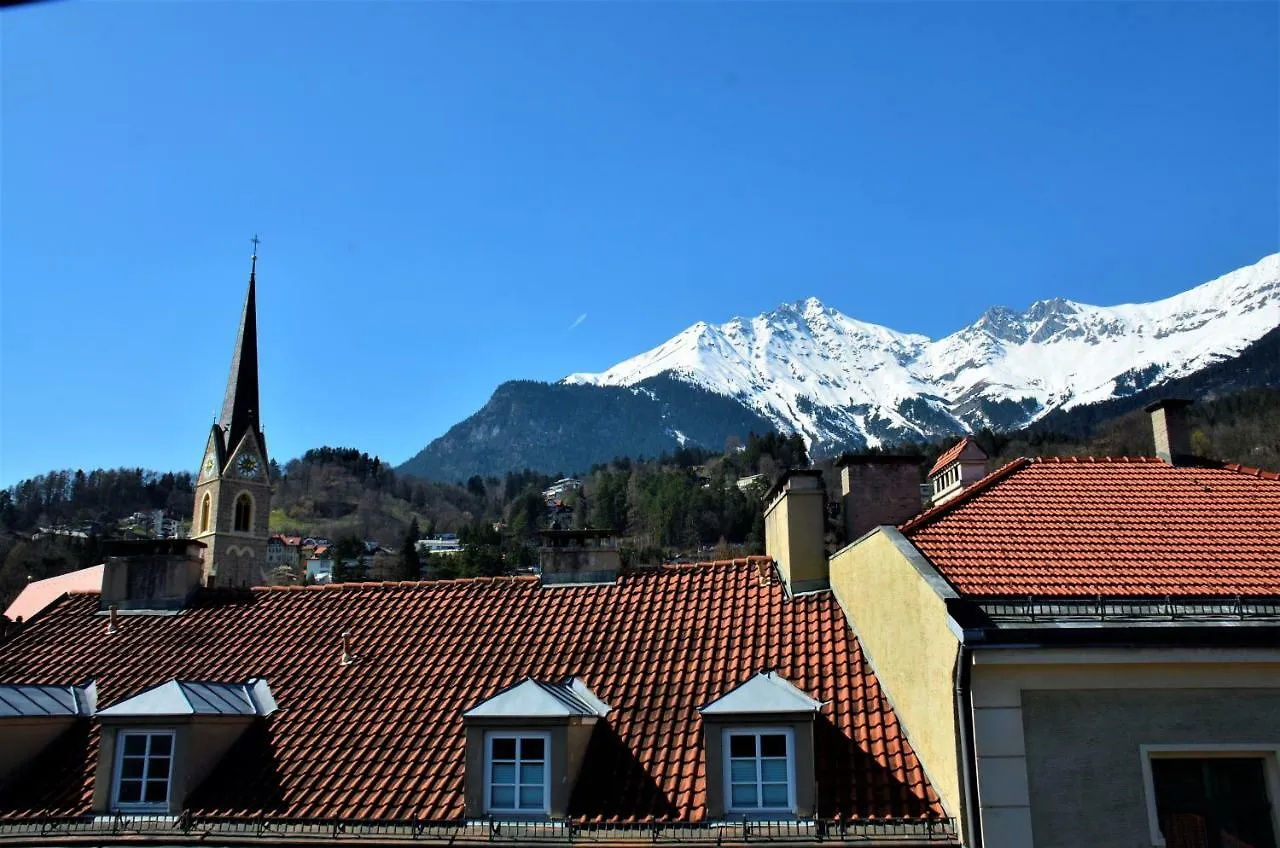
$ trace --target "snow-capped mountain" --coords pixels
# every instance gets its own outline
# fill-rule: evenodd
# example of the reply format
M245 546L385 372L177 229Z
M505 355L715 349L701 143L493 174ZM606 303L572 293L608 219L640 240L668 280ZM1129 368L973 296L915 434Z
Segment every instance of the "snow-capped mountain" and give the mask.
M661 345L598 374L571 374L562 384L644 388L641 384L660 376L730 398L781 429L800 432L819 450L939 436L990 426L1000 429L1024 426L1054 410L1126 396L1233 357L1280 324L1280 253L1165 300L1103 308L1061 299L1036 302L1023 312L995 306L968 327L937 340L855 320L812 298L751 318L736 318L716 326L701 321Z

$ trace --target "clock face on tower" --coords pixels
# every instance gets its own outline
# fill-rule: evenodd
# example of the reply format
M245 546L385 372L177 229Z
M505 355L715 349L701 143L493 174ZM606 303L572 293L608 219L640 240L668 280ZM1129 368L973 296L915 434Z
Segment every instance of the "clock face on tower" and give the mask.
M203 465L203 469L206 474L211 474L214 472L215 464L213 457L211 456L206 458Z
M238 459L237 464L237 470L242 477L253 478L257 476L260 470L260 463L256 456L249 454L245 454Z

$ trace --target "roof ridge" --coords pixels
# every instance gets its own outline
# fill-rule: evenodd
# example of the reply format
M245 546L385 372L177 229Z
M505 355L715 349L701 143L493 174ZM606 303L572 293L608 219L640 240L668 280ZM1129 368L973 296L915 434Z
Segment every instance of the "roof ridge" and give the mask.
M380 587L387 588L426 588L442 586L454 586L529 583L538 583L538 578L534 575L500 575L496 576L484 576L411 580L358 581L348 582L266 586L251 587L250 592L334 591L363 589ZM214 588L213 592L223 591Z
M1280 472L1268 470L1254 466L1246 466L1240 463L1222 463L1221 469L1245 476L1268 480L1280 480Z
M901 533L908 534L916 530L971 499L978 494L992 487L1022 469L1030 466L1033 460L1026 457L1018 457L1000 468L988 474L970 486L962 490L959 494L943 503L930 508L898 526Z
M1074 455L1064 455L1062 456L1039 456L1030 458L1030 462L1044 464L1168 464L1159 457L1139 455L1135 456L1122 455L1118 456Z

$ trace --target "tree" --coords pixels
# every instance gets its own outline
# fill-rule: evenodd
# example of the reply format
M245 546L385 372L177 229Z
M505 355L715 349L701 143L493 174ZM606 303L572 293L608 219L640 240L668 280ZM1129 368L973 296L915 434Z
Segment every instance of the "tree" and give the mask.
M421 580L422 565L416 547L420 534L419 525L416 516L412 520L408 531L401 547L400 559L401 569L401 579L408 580Z

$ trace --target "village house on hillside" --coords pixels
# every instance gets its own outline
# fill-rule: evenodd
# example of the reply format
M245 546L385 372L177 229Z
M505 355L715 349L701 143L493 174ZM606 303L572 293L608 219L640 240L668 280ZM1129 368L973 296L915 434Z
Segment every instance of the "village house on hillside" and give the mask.
M839 464L841 548L828 552L827 489L818 470L791 470L766 494L766 557L623 570L610 534L591 530L546 530L539 574L517 577L265 587L265 571L287 544L267 534L270 489L257 409L255 282L252 271L222 418L208 437L191 538L110 544L101 574L43 588L0 639L0 843L169 844L741 843L855 842L860 845L1075 846L1274 846L1280 827L1280 481L1274 473L1196 460L1188 455L1183 405L1170 401L1151 408L1156 457L1016 461L986 476L972 473L979 459L964 442L931 471L938 504L923 512L916 458L848 457Z

